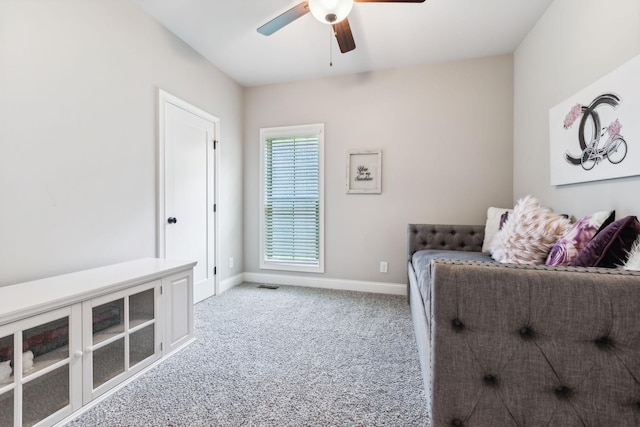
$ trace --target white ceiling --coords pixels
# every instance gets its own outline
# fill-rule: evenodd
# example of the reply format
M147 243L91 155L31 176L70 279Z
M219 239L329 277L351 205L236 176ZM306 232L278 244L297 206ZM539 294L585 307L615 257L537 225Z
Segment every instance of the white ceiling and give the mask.
M385 69L418 64L442 62L512 53L541 16L553 0L427 0L423 3L405 4L379 3L355 3L349 19L357 48L352 52L341 54L328 26L320 23L309 13L270 36L264 36L255 31L258 27L299 3L302 0L133 0L152 16L241 85L252 86ZM330 39L333 51L333 66L329 67L330 51Z

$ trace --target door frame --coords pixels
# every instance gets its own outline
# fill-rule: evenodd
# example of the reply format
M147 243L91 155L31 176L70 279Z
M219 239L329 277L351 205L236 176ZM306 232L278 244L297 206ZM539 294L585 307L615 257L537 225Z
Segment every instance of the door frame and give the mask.
M165 184L166 174L165 163L166 159L165 152L165 123L166 105L171 104L188 112L214 123L214 139L216 143L213 152L213 177L214 181L213 196L213 202L217 208L219 189L219 158L218 154L220 129L220 119L205 111L159 88L158 89L158 139L157 162L158 166L157 181L157 210L156 225L157 243L156 254L157 258L165 258L166 254L164 226L166 217L165 202ZM214 234L214 266L219 265L219 228L218 213L216 209L213 219ZM214 274L214 295L219 294L219 274ZM204 298L194 294L194 303Z

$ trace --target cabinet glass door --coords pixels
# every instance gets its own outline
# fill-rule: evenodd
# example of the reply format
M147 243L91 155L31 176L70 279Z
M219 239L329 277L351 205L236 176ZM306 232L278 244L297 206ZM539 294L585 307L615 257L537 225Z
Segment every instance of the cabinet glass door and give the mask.
M155 354L155 318L154 289L150 289L133 295L129 298L130 318L129 325L130 329L129 344L129 360L132 367Z
M62 409L70 405L70 384L69 363L58 368L43 375L37 377L23 385L23 396L22 400L23 408L23 426L32 426L42 420Z
M80 305L57 310L22 320L0 327L0 427L27 426L39 425L46 426L52 425L68 416L81 403L79 395L74 395L72 391L74 380L77 388L81 367L80 362L81 352L79 347L81 324L76 319L80 312Z
M103 304L93 308L92 315L92 323L93 341L94 345L98 344L104 341L120 335L124 332L125 327L124 322L124 297L120 299Z
M23 384L22 388L23 426L29 426L33 425L61 409L70 405L70 387L69 364L70 360L69 343L69 317L67 316L26 330L22 331L22 366Z
M0 337L0 427L12 427L14 424L14 394L15 382L13 373L14 359L14 335Z
M112 378L124 372L125 368L124 352L125 328L125 299L121 298L92 308L92 340L94 348L93 353L93 388L97 388Z
M85 369L90 368L85 374L91 381L89 391L85 390L85 403L103 393L127 377L159 357L156 318L156 302L159 296L159 286L156 281L133 289L106 296L86 303L92 319L89 352L92 356L89 360L85 360Z

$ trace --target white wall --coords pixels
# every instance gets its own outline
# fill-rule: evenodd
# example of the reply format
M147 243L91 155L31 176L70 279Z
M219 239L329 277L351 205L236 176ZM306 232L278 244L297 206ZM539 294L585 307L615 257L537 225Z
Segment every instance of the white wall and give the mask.
M236 219L242 216L242 88L157 23L132 2L125 0L1 0L0 5L0 285L4 285L156 254L156 205L157 89L161 88L221 118L219 214L221 259L236 258L236 269L219 269L222 280L242 271L242 224Z
M549 158L549 133L548 112L551 107L566 99L640 53L640 0L555 0L514 54L514 200L528 194L536 196L545 204L561 212L566 212L579 216L603 209L616 209L618 217L629 215L640 215L640 177L585 183L554 187L550 185Z
M245 272L259 273L259 128L264 127L324 122L325 126L325 236L326 278L395 283L406 283L406 228L408 223L484 223L488 206L511 204L512 194L513 64L511 55L436 65L428 65L348 76L250 88L245 90L244 181ZM371 149L382 148L383 178L381 195L349 195L345 194L346 157L348 149ZM388 261L389 274L379 273L379 261Z

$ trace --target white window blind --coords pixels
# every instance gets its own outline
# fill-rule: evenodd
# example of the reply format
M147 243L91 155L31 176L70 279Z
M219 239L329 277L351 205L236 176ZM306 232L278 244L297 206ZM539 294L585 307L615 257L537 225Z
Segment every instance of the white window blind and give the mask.
M263 172L262 267L301 271L318 271L322 268L321 237L322 225L321 132L301 133L308 129L297 129L300 133L291 136L291 132L283 132L285 136L271 136L263 137Z

